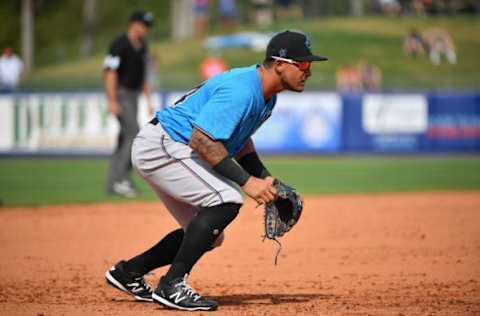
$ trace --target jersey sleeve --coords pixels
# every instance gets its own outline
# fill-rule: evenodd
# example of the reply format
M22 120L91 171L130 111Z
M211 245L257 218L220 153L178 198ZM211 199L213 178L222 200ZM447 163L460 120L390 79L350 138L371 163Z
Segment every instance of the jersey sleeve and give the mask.
M108 53L104 60L104 64L103 66L104 70L116 70L119 68L121 60L122 46L121 41L117 39L111 43Z
M215 140L228 140L232 135L236 128L248 111L251 103L251 99L250 94L230 84L221 86L214 91L208 102L204 105L194 121L192 122L193 126L199 129Z

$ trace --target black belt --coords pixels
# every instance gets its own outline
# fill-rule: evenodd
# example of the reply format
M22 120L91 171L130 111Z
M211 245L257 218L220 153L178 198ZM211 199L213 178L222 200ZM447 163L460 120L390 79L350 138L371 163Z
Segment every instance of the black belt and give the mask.
M149 123L153 125L158 125L159 121L156 117L152 119Z

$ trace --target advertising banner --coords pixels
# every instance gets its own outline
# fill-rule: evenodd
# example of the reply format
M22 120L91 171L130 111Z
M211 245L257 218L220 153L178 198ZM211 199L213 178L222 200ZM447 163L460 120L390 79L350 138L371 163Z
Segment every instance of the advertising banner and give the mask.
M0 117L1 121L0 128L0 151L6 152L10 151L33 152L39 151L56 152L79 152L106 153L111 152L116 143L119 125L115 117L109 114L106 109L106 101L104 93L35 93L31 94L16 94L0 97ZM140 98L138 118L140 124L145 124L150 116L147 112L146 100Z
M442 93L420 94L399 94L347 95L343 97L343 115L342 119L343 137L343 151L362 152L368 151L377 152L461 152L480 151L480 95L475 92L470 93Z
M344 150L353 151L396 152L409 152L416 151L420 149L419 135L422 135L427 129L428 117L428 105L426 97L422 94L368 94L364 95L354 95L344 96L343 102L344 106L343 126L344 134Z
M371 135L416 134L424 133L427 129L428 115L428 107L426 98L422 95L403 94L399 95L366 94L363 98L362 111L362 125L364 130Z
M301 94L293 93L286 93L278 95L277 103L270 118L263 124L253 137L258 152L285 153L334 152L340 150L341 140L341 128L340 124L341 112L341 100L337 93L310 93L306 92Z
M444 150L480 151L480 95L476 93L445 93L441 95L435 94L429 95L428 99L429 105L429 115L428 128L423 140L427 150L446 151Z
M284 154L359 152L404 153L431 152L480 152L480 94L476 92L448 93L424 93L352 94L340 95L336 93L314 92L295 93L287 92L278 95L278 100L271 117L260 127L253 137L257 150L262 153ZM115 145L119 127L115 117L107 113L105 94L99 93L25 93L0 95L0 154L22 153L35 154L78 154L109 155ZM182 90L154 95L158 108L172 104L186 94ZM151 117L148 112L145 100L140 98L138 118L140 125L146 124Z

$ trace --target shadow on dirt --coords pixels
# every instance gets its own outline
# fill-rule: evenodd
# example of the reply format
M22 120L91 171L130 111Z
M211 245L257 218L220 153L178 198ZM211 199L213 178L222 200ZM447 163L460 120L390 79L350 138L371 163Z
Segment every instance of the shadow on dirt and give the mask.
M296 294L270 294L266 293L264 294L237 294L218 296L209 296L209 298L218 301L220 306L225 305L229 306L250 304L257 305L267 304L302 303L308 302L312 300L327 300L332 299L336 297L335 295L324 294L318 293Z

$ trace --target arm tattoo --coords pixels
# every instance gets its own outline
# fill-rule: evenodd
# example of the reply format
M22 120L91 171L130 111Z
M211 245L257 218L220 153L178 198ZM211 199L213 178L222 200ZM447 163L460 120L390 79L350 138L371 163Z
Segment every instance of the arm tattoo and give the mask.
M189 142L189 146L193 149L198 152L201 158L208 162L211 166L215 166L217 164L226 157L228 156L228 153L224 146L221 142L213 140L204 133L198 129L194 128Z

